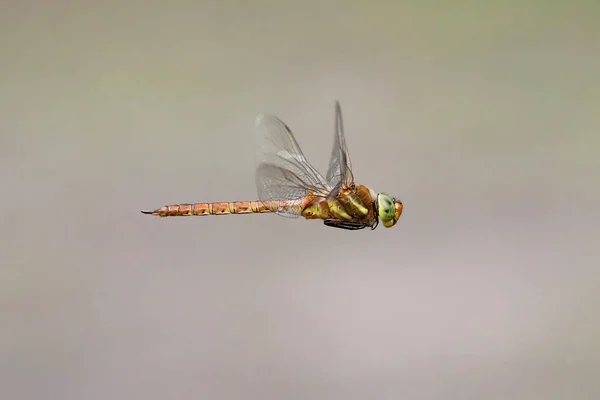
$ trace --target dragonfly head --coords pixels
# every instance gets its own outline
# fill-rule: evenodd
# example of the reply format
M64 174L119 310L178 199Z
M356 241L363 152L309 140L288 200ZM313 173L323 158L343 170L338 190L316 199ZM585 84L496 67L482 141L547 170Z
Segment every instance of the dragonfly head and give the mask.
M378 216L381 220L384 226L388 228L394 226L402 214L403 206L402 202L384 193L379 193L377 196L377 210Z

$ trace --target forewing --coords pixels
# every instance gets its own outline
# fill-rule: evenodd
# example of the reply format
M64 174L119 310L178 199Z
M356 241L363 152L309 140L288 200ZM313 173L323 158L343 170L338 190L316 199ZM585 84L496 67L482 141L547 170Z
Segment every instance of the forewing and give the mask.
M258 137L258 145L256 163L256 181L258 196L261 201L282 200L299 201L308 196L319 196L326 197L330 190L324 178L307 160L289 128L285 123L275 116L271 115L259 115L256 120L256 130ZM298 217L297 213L280 210L277 214L290 217Z
M351 163L347 148L345 139L341 107L339 101L336 101L335 106L335 126L334 141L328 170L326 176L326 180L328 185L339 190L340 187L344 185L348 185L354 182L354 180L351 168Z

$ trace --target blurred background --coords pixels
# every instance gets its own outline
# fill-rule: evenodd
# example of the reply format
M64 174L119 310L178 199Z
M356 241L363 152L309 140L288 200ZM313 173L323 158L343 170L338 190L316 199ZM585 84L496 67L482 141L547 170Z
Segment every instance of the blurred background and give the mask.
M600 399L600 184L600 13L595 2L486 2L228 1L182 2L135 1L71 2L5 1L0 16L0 172L2 188L0 238L0 396L4 399L546 399ZM254 119L258 113L275 113L291 127L310 162L325 171L331 150L335 99L342 103L347 139L357 182L401 198L406 212L394 228L349 232L324 227L322 223L263 215L158 219L138 212L171 203L254 200Z

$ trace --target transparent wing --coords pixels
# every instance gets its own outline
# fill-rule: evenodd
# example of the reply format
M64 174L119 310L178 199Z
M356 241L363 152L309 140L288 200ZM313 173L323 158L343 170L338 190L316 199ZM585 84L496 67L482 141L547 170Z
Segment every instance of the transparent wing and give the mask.
M354 180L351 168L351 163L346 144L344 132L341 108L339 101L336 101L335 106L335 128L334 141L328 170L326 176L326 180L328 185L333 188L332 195L336 195L339 190L342 186L352 184Z
M294 200L301 201L307 196L315 196L327 197L330 191L326 181L323 177L307 160L289 128L285 123L275 116L271 115L259 115L256 120L257 145L258 144L256 163L256 181L258 196L261 201L282 200ZM298 217L299 214L289 211L278 210L277 214L289 217Z

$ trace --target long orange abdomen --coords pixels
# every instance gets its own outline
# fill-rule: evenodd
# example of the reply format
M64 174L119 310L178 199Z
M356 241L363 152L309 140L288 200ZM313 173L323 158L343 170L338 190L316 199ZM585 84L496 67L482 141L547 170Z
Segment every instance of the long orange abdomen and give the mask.
M261 213L267 213L274 212L280 205L278 201L264 203L260 201L237 201L235 202L222 202L204 203L184 204L166 205L158 209L151 211L142 211L142 213L163 217L180 216L193 216L216 215L242 214Z

